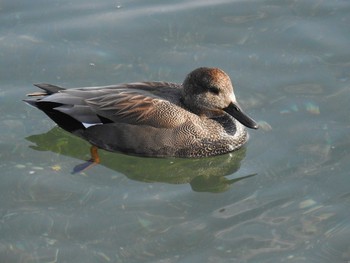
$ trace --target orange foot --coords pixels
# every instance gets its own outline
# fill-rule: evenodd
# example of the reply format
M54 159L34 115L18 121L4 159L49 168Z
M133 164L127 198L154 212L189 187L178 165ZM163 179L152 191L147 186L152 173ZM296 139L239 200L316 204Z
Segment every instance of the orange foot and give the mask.
M84 163L78 165L73 168L72 174L80 173L86 171L96 165L100 163L100 158L98 154L98 147L92 145L90 149L91 159Z

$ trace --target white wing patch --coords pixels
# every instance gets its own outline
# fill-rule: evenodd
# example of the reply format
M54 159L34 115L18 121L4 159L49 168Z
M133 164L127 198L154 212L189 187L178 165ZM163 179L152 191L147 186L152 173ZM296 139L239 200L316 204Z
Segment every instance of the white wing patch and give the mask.
M98 125L102 125L104 123L87 123L81 122L82 125L86 128L88 128L92 126Z

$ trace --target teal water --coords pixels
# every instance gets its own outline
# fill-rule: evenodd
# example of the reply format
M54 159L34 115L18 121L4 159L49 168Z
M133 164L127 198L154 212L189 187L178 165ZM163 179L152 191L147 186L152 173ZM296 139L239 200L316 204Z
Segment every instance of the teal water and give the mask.
M305 1L204 1L64 1L5 1L0 3L0 262L294 262L350 262L350 179L349 175L350 135L350 92L350 1ZM68 87L104 85L133 81L158 80L181 82L189 71L200 66L215 66L227 71L234 83L238 99L244 110L260 122L262 129L250 132L250 140L246 147L236 153L198 160L141 158L101 151L102 163L83 173L71 174L73 168L89 158L89 144L61 130L41 112L23 103L26 94L36 90L31 83L45 82Z

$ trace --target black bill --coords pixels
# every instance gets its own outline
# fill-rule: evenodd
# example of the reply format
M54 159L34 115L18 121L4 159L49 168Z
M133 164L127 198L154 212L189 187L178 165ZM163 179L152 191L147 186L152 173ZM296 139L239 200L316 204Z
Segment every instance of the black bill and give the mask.
M250 128L254 129L258 129L259 126L253 119L243 112L237 103L233 103L231 102L229 106L223 109L226 112L232 116L242 124L247 127Z

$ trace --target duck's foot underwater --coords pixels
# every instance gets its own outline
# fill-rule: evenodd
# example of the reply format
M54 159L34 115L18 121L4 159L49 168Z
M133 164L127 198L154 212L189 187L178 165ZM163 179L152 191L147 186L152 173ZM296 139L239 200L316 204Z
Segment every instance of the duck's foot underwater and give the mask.
M91 157L92 158L87 161L81 164L77 165L73 168L72 174L80 173L86 171L91 168L100 163L100 158L98 154L98 147L94 146L91 146L90 151Z

